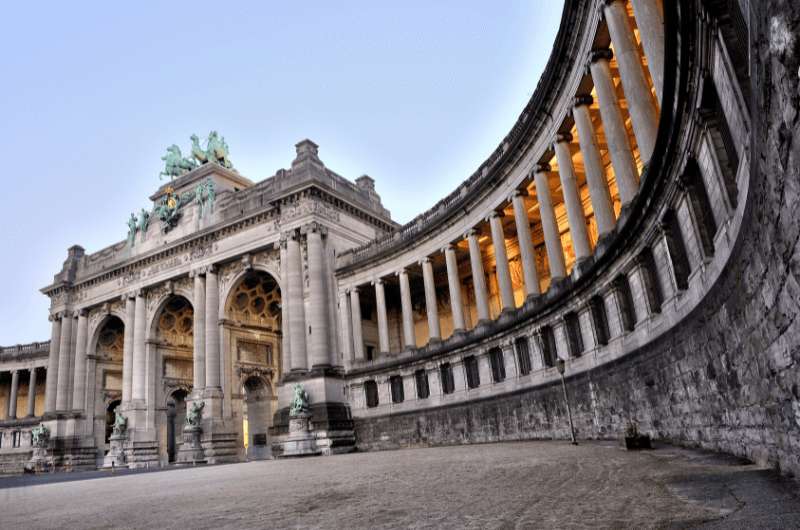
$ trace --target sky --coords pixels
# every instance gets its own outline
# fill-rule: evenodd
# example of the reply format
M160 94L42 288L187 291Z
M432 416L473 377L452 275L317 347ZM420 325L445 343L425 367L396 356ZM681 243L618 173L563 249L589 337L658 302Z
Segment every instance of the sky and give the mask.
M324 164L350 180L367 173L396 221L405 223L443 197L476 170L509 131L532 94L551 51L563 4L562 0L436 1L375 2L371 1L237 2L239 1L145 2L11 2L3 7L4 28L0 35L0 142L2 198L0 209L0 301L0 346L49 339L48 299L39 292L60 269L70 245L79 244L91 253L125 238L129 213L150 206L148 198L159 185L160 158L173 142L187 153L192 132L203 138L214 128L226 138L232 162L241 174L257 182L291 165L295 143L307 137L317 143Z

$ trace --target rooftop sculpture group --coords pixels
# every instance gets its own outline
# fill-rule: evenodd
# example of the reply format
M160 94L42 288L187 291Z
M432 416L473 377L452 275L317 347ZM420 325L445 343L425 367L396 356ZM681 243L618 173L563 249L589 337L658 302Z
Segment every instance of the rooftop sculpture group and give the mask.
M207 137L205 149L201 145L198 136L193 133L190 138L192 143L190 157L184 157L179 147L174 144L167 148L167 152L161 159L165 164L164 170L159 173L159 177L168 176L172 180L185 174L201 165L209 163L215 163L227 169L234 169L229 159L229 148L224 138L215 131L211 131Z

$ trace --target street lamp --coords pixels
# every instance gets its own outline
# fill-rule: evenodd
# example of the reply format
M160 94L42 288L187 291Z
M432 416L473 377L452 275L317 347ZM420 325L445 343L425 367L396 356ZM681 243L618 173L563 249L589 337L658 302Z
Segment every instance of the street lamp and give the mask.
M561 379L562 387L568 415L572 445L579 445L576 440L570 404L564 377L565 369L565 361L559 357L557 360L556 366Z

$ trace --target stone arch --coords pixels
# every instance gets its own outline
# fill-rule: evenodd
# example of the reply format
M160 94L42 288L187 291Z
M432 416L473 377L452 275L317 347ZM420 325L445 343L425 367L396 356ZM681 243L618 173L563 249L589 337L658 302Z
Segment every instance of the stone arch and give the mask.
M219 298L219 314L224 316L228 300L230 296L246 276L254 271L266 273L275 281L281 294L285 292L283 284L283 280L280 275L280 271L266 265L253 263L250 268L244 268L236 273L230 280L226 281Z
M271 382L260 374L250 374L242 377L241 386L244 404L243 411L243 425L246 421L246 436L247 458L252 460L267 458L270 454L270 446L268 442L268 431L272 423L275 393Z
M115 317L121 321L124 327L127 326L126 317L124 310L112 309L107 312L100 318L92 322L90 318L90 326L88 330L88 334L89 339L87 343L87 352L94 352L96 348L100 333L110 318Z
M154 307L153 311L148 314L147 319L146 336L147 340L154 340L158 337L159 322L164 310L172 300L183 298L191 309L194 316L194 305L191 298L187 296L184 291L175 290L175 292L169 293L160 297Z
M180 288L174 288L173 290L162 292L152 304L148 301L147 305L146 318L147 325L146 328L146 336L148 340L155 338L155 334L157 330L157 319L168 302L174 297L180 297L185 298L194 311L195 307L193 297L193 293L186 289Z

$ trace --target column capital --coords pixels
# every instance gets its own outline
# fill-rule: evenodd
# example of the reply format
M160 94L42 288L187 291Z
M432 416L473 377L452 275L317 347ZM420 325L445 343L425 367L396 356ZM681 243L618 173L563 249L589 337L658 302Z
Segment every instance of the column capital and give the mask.
M188 274L188 278L195 279L201 277L205 274L204 267L196 267L198 268L191 269Z
M88 309L86 308L81 308L76 311L76 316L79 317L87 317L88 315Z
M249 271L253 269L253 257L251 253L247 253L242 256L241 255L240 261L244 269L244 270Z
M525 189L515 189L509 196L508 200L512 202L514 198L519 197L525 197L529 195L528 191Z
M382 277L378 277L374 279L373 279L371 283L371 284L376 286L379 285L383 285L384 282L383 281Z
M431 261L430 256L425 256L421 258L418 263L421 265L423 265L426 263L430 263Z
M478 230L474 228L471 228L465 233L464 238L467 239L471 237L475 237L478 236Z
M505 216L504 212L501 210L492 209L485 218L486 222L491 221L491 219L497 218L501 218Z
M441 250L442 253L446 253L450 251L455 251L455 244L451 242L450 242L443 246Z
M552 169L549 163L536 163L533 168L533 172L534 174L539 173L548 173L552 171Z
M574 97L574 107L587 106L591 105L594 99L591 94L581 94Z
M354 286L347 289L348 294L358 293L359 291L359 290L358 286Z
M613 51L609 48L602 48L600 49L594 49L589 52L589 64L592 64L596 62L601 60L610 61L613 57Z
M215 264L210 264L202 268L202 272L206 275L216 275L218 272L218 266Z
M64 310L59 313L59 318L63 320L63 319L67 319L71 317L72 315L72 311L70 310Z
M300 233L303 234L314 233L318 233L322 236L327 236L327 227L316 221L312 221L304 225L300 229Z
M569 132L565 133L561 132L563 133L557 133L555 137L555 143L560 143L565 142L567 143L572 142L573 138L572 134L568 133Z
M60 318L58 313L52 313L48 315L48 321L53 322L54 322L61 319Z
M395 273L398 277L402 275L407 275L408 273L407 269L406 267L402 267Z

